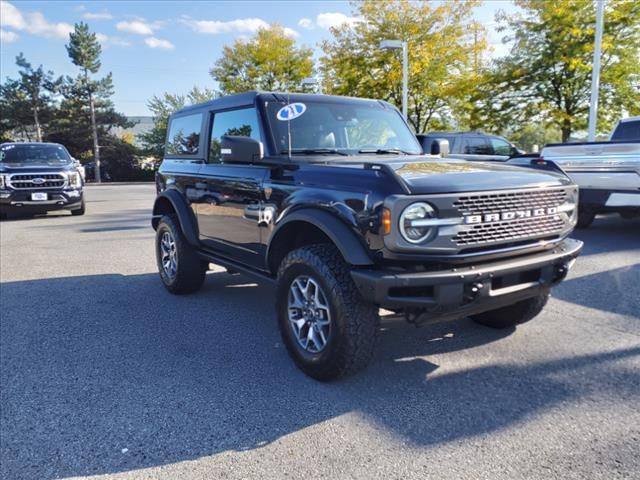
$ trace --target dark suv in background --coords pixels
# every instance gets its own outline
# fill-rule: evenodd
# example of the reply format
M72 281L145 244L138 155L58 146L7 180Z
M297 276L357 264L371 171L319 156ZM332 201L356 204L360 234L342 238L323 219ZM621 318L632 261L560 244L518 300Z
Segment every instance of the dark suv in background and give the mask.
M2 143L0 147L0 214L3 218L13 213L34 214L63 209L70 210L72 215L82 215L86 212L83 192L84 183L76 162L63 145L52 143Z
M426 154L437 154L441 153L438 148L438 140L443 139L449 141L449 154L453 157L466 160L479 161L505 161L512 157L525 153L503 137L489 135L479 132L431 132L427 134L416 135Z

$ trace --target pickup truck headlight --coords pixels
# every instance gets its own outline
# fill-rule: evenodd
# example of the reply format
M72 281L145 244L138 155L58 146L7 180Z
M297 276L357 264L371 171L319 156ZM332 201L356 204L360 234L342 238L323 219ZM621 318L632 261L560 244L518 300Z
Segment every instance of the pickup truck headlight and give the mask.
M70 187L78 188L81 187L81 178L79 173L77 172L71 172L69 173L68 174L68 183Z
M0 189L5 189L6 187L6 175L0 174Z
M407 241L413 244L422 243L431 237L436 230L429 220L435 217L435 209L427 203L423 202L418 202L410 205L405 208L402 213L399 220L399 228L403 238Z

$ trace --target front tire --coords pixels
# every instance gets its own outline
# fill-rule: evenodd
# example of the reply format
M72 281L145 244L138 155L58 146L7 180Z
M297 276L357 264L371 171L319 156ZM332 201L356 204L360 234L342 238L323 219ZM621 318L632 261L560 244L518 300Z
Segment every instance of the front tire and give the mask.
M578 214L578 218L576 226L577 228L584 229L588 228L593 222L595 218L595 213L591 210L579 208Z
M379 320L377 307L363 300L351 278L348 266L338 251L331 245L311 245L294 250L285 257L279 268L276 297L276 306L279 327L284 344L297 366L306 374L320 381L326 381L352 374L365 368L372 358L377 338Z
M175 216L166 215L161 218L156 231L156 258L160 277L166 289L173 294L182 294L195 292L201 288L205 280L208 263L200 257L195 250L186 240Z
M78 209L72 210L71 209L71 214L74 216L80 216L85 214L86 210L85 202L83 198L81 205Z
M470 316L471 319L480 324L492 328L500 329L509 328L530 321L542 311L548 300L550 294L548 290L538 296L515 303L511 305L494 310Z

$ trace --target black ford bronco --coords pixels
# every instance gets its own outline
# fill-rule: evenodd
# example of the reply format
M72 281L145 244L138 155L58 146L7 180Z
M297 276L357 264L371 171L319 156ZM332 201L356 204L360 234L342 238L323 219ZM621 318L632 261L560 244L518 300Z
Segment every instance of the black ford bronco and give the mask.
M70 210L72 215L83 215L85 211L85 203L83 193L84 182L77 164L63 145L52 143L2 143L0 147L0 215L5 217L15 213L34 214L63 209Z
M156 231L156 255L161 281L174 294L194 292L202 286L210 263L275 284L277 318L283 341L296 364L312 378L327 380L359 370L369 362L374 350L381 306L417 324L467 317L490 327L509 327L531 320L544 308L551 287L563 280L583 244L568 238L577 220L577 188L564 174L495 164L450 160L425 154L398 110L387 102L332 96L251 92L217 99L181 110L170 117L164 159L157 176L157 194L151 223Z

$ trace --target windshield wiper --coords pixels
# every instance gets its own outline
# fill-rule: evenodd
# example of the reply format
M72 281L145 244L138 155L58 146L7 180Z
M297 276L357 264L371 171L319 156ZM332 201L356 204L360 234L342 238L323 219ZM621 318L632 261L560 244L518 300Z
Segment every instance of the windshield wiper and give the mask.
M406 155L410 155L411 153L400 149L390 148L380 148L376 149L373 148L369 149L360 149L357 153L372 153L380 155L381 154L389 154Z
M344 156L348 156L348 153L341 151L337 149L329 148L306 148L302 149L292 149L291 152L293 154L303 154L307 155L320 154L335 154ZM287 154L290 152L287 150L282 150L281 153L283 154Z

